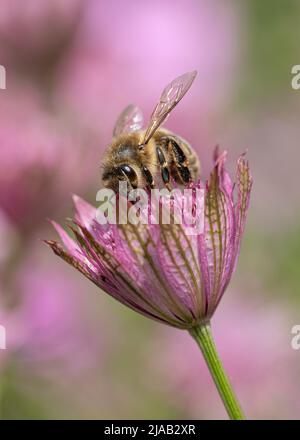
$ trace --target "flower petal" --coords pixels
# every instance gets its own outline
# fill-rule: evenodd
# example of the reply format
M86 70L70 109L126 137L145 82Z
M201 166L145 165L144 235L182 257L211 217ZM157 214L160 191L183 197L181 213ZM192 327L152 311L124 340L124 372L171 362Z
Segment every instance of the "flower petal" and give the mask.
M224 290L225 281L230 270L233 252L233 246L235 233L234 218L234 209L232 195L232 184L229 176L225 171L224 166L226 155L218 156L217 161L206 187L205 210L205 230L203 235L199 239L199 257L201 264L201 269L206 279L209 274L209 283L206 282L207 310L208 315L212 314Z
M174 296L180 300L191 313L194 318L201 316L205 310L205 304L202 300L201 289L201 276L198 259L198 255L197 236L186 236L183 225L160 225L160 239L157 244L156 249L156 257L162 272L168 283L171 286Z
M50 221L50 222L53 226L61 239L64 245L70 254L75 257L78 255L79 248L77 244L67 233L59 224L54 221Z
M253 180L250 171L248 162L244 159L244 155L238 159L237 175L236 179L237 181L238 199L235 207L236 225L236 230L234 246L235 252L234 264L232 270L234 270L237 260L239 254L242 235L244 231L245 227L246 219L250 200L250 196L253 183Z
M152 302L158 308L170 317L171 320L176 321L181 324L192 317L190 311L178 297L178 292L174 292L165 277L161 266L158 259L158 245L155 238L157 235L153 231L161 226L156 225L152 225L153 227L149 229L149 225L142 225L136 226L129 224L121 226L123 236L136 260L136 264L139 274L135 279L139 289L143 292L143 296Z
M83 225L88 229L90 229L96 217L96 208L91 205L87 202L78 196L77 195L73 195L73 200L75 207L76 210L75 219Z

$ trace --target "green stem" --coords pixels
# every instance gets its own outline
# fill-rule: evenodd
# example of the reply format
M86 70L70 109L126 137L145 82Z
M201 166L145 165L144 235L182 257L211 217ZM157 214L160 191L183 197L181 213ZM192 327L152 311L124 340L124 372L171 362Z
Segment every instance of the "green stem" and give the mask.
M233 420L243 420L245 417L226 374L220 359L218 355L211 331L210 324L206 323L195 327L190 330L190 334L194 337L201 350L205 360L225 407L229 417Z

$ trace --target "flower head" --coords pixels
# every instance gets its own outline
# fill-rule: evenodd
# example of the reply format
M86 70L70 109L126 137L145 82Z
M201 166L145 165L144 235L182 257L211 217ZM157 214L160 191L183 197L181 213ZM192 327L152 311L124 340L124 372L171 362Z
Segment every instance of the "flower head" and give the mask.
M226 154L219 155L216 150L214 167L204 189L204 227L202 233L191 235L187 233L189 224L149 224L101 225L96 220L96 209L78 197L74 198L76 208L75 225L70 227L74 234L75 241L58 224L53 223L64 244L64 248L55 241L47 241L55 253L72 265L103 290L124 304L144 315L175 327L188 329L211 318L230 280L236 264L245 223L252 183L249 167L244 158L240 157L237 164L237 200L234 202L234 186L224 167ZM200 184L191 184L195 187Z

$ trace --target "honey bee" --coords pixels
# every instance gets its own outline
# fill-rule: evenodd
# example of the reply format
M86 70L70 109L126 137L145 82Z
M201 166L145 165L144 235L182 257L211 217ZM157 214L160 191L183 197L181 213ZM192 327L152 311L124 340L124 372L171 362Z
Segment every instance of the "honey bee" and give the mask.
M141 110L132 104L125 108L118 118L114 128L112 142L108 147L103 160L102 184L118 193L119 181L126 181L130 189L143 188L165 187L171 191L171 179L180 184L185 184L198 176L200 167L197 155L187 141L164 128L160 128L161 124L165 122L170 113L188 91L196 77L197 71L192 71L179 76L166 86L161 95L158 103L154 109L146 130L142 130L143 122L143 116Z

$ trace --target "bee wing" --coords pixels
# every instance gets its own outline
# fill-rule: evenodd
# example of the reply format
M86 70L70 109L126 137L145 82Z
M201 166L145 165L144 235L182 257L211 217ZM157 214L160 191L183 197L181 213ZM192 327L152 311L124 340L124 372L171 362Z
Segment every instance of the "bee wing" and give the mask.
M131 104L125 108L119 116L116 122L113 132L114 137L119 135L125 132L132 132L137 131L141 129L143 125L143 115L141 110L137 107Z
M156 106L151 116L150 121L145 134L143 144L146 144L158 128L166 119L172 110L174 108L187 92L191 86L197 74L197 71L191 71L193 72L188 72L174 79L171 83L166 86L161 95L160 100Z

